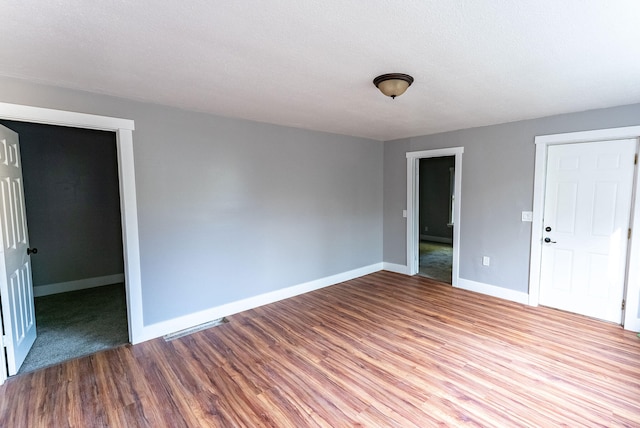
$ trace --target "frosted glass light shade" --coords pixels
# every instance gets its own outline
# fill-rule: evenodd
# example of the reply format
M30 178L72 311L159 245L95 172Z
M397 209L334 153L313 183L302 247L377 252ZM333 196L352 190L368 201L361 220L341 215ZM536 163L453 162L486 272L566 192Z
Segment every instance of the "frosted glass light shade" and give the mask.
M373 81L374 85L385 95L394 98L397 96L402 95L413 82L414 78L406 74L396 73L387 74L376 77Z

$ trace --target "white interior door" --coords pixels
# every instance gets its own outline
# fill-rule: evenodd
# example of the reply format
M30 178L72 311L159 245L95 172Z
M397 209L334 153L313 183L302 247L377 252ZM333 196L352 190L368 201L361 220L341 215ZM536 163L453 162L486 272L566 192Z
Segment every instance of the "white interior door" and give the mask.
M28 252L28 238L18 134L0 125L0 234L2 241L0 263L0 294L4 335L3 341L6 348L6 359L9 376L17 373L36 338L35 314L30 259Z
M2 385L6 379L8 374L6 368L6 358L3 346L1 350L0 348L0 385ZM2 328L2 324L0 321L0 334L4 335L3 326Z
M624 292L629 227L632 197L636 139L555 145L548 148L546 184L544 208L541 275L539 304L618 323L622 321L622 304Z

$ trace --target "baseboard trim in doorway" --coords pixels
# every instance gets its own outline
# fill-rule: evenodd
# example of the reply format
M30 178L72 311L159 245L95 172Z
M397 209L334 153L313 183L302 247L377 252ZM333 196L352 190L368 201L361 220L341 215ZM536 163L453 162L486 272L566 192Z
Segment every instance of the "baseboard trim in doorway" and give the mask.
M79 280L42 285L33 287L34 293L34 297L39 297L72 291L73 291L120 283L124 282L124 275L123 273L117 274L98 277L87 278Z
M378 263L300 284L251 297L183 316L150 325L144 327L142 333L136 343L160 337L178 331L187 329L218 319L230 316L237 313L282 300L353 279L382 270L383 264Z
M420 234L420 240L424 241L428 241L442 243L450 244L454 243L452 238L442 237L428 235L424 235Z
M458 284L453 287L455 287L479 293L512 301L514 302L528 305L529 296L528 293L521 292L500 287L493 285L478 282L461 278L458 278Z

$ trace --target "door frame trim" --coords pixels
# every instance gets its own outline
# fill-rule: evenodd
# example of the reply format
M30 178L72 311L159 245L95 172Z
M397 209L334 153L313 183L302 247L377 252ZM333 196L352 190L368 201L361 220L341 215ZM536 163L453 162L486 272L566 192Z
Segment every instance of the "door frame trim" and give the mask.
M462 155L465 147L448 148L410 152L406 152L407 164L407 227L406 231L407 253L407 275L417 275L419 268L418 260L419 254L418 246L419 222L418 204L419 198L419 182L418 178L419 170L419 160L425 158L455 156L454 199L453 255L452 264L452 286L457 286L459 278L459 254L460 232L462 161Z
M592 142L621 139L640 138L640 126L625 127L604 129L538 136L535 137L535 155L533 217L531 236L531 247L529 285L529 305L536 307L539 303L540 280L543 228L544 195L546 186L547 150L549 146L563 144ZM640 233L632 233L629 245L627 263L627 274L625 282L625 296L626 306L623 323L625 329L640 331L640 317L638 313L640 290L640 263L632 264L630 260L640 260ZM640 198L634 197L632 204L632 211L630 221L630 226L633 230L635 225L640 226ZM632 192L635 196L636 189L640 189L640 175L635 172Z
M135 125L134 120L44 108L13 104L0 102L0 118L10 120L109 131L115 132L116 136L122 229L125 284L127 305L129 341L133 344L143 341L143 313L138 220L136 190L133 142L133 132Z

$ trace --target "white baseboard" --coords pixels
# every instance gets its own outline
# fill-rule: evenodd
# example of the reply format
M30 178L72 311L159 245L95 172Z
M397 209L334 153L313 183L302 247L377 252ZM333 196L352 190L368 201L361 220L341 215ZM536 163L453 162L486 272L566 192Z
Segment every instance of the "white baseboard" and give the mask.
M408 267L405 265L395 264L393 263L383 262L383 266L382 269L388 271L401 274L408 275Z
M201 311L143 327L142 332L135 342L139 343L192 327L241 312L318 289L336 284L379 271L383 269L383 263L378 263L304 283L226 304Z
M631 320L631 322L625 320L624 330L629 330L635 332L640 332L640 318L636 317Z
M455 287L488 295L504 299L523 304L528 304L528 293L521 292L500 287L488 284L465 279L459 277L457 285Z
M420 234L420 240L427 241L437 242L442 243L452 244L453 242L452 238L442 237L428 235L424 235Z
M36 286L33 287L34 297L38 297L72 291L120 283L124 282L124 273L118 274L89 278L72 281Z

